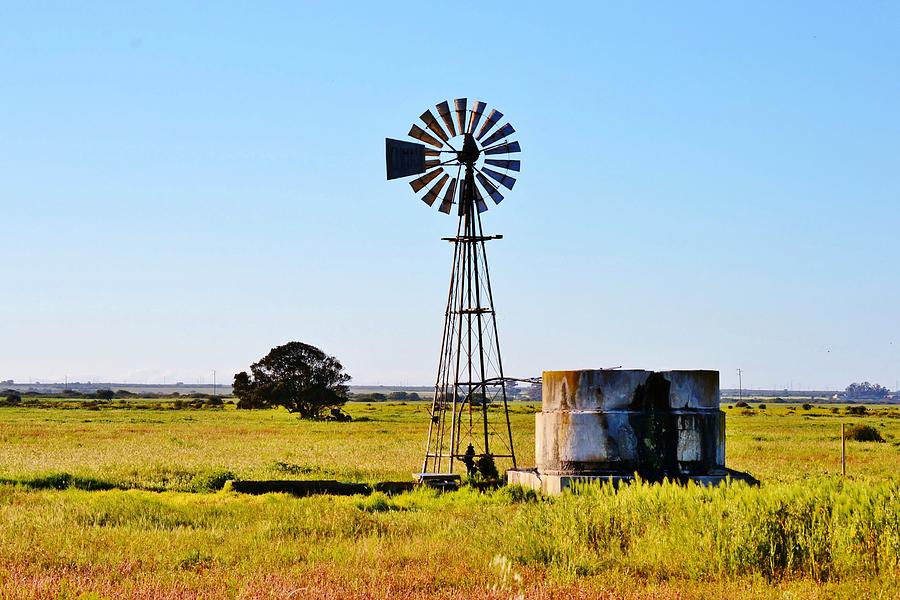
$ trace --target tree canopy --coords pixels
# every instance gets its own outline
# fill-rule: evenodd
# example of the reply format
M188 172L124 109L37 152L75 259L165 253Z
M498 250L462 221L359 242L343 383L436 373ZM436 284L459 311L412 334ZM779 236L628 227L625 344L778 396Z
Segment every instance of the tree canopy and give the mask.
M845 397L854 399L858 398L877 399L882 399L888 396L889 390L885 387L878 384L872 384L867 381L862 383L853 383L847 387L844 393Z
M347 420L340 408L348 399L348 389L346 385L350 378L336 358L311 345L298 342L290 342L274 348L264 357L250 366L250 373L241 372L234 375L233 392L238 399L237 407L242 409L267 408L282 406L292 413L298 413L301 418Z

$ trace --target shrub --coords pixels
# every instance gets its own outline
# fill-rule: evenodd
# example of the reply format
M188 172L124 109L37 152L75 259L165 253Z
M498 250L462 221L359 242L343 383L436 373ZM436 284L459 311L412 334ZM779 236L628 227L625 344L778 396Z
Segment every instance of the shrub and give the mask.
M92 477L74 476L66 472L53 472L46 474L12 479L0 478L0 483L20 485L32 489L51 489L60 490L70 488L93 491L116 489L118 486L113 482L102 480Z
M499 496L511 504L536 502L541 498L536 490L519 485L508 485L499 489L497 493Z
M499 474L492 455L488 454L483 455L476 461L475 466L478 472L483 479L489 481L499 479Z
M6 390L5 405L10 406L18 406L21 402L21 396L18 391L12 390Z
M853 405L846 407L845 412L851 415L863 415L867 414L867 408L863 405Z
M65 472L49 473L48 475L35 477L23 482L26 486L38 489L55 489L59 490L67 488L72 484L72 475Z
M736 403L735 406L739 408L748 408L749 406L747 402L743 401L740 401Z
M229 470L220 468L207 470L196 474L192 479L192 487L197 491L212 491L221 490L227 481L235 478L234 474Z
M352 420L352 416L345 412L340 408L332 408L327 415L321 418L327 421L344 422L348 422Z
M804 403L802 406L802 409L806 411L812 410L814 406L808 403Z
M316 467L301 465L279 461L276 461L271 465L274 470L295 475L304 475L316 472L317 468Z
M881 443L885 442L879 431L875 428L869 425L852 425L845 429L845 434L846 438L854 441L865 442L876 442Z
M365 512L381 512L398 511L403 509L397 503L392 500L383 492L375 492L367 497L357 502L357 508Z
M759 409L764 410L766 409L766 404L762 403L758 406Z

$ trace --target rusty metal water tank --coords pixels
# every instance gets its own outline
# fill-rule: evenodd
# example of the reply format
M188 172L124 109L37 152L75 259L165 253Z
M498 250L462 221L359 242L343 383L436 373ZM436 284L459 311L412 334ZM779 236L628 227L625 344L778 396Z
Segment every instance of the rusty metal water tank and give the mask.
M508 481L541 488L545 491L558 492L577 480L605 479L626 480L637 474L644 479L657 480L665 478L680 480L692 479L704 483L717 483L728 477L746 478L744 474L725 469L725 415L719 408L719 372L708 370L681 370L663 371L600 369L601 370L547 371L543 372L542 411L536 415L536 468L508 471Z
M704 474L725 465L725 415L719 408L719 377L716 371L581 370L583 371L544 371L542 410L536 421L536 456L538 470L548 473L601 473L693 474Z

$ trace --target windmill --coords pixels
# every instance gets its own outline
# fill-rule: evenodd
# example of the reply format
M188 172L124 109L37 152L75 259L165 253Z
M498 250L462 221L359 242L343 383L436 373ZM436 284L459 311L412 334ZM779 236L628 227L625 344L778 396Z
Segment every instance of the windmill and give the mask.
M454 210L458 219L456 236L443 239L453 244L453 258L428 436L420 480L454 473L462 462L471 473L474 465L494 465L494 459L504 459L516 466L507 402L506 378L503 371L485 243L503 238L499 235L484 235L480 214L488 210L488 197L497 205L504 199L501 189L512 190L516 180L510 173L520 171L520 142L509 140L515 130L508 122L500 125L503 114L476 100L469 108L466 98L454 99L452 108L447 100L436 105L437 118L430 108L420 115L421 125L413 124L408 135L417 142L386 139L387 179L417 176L409 182L412 189L430 207L438 204L438 211L450 215Z

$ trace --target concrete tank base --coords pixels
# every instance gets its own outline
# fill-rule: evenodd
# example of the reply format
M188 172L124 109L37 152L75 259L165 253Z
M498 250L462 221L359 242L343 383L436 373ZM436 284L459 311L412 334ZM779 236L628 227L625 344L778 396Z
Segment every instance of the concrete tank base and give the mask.
M623 483L631 483L635 481L635 475L610 474L606 475L562 475L542 474L535 468L530 469L511 469L506 472L507 484L512 485L519 485L551 495L559 494L577 484L610 484L616 487ZM754 486L759 484L758 480L746 473L725 468L703 475L695 475L675 477L669 480L682 484L692 481L702 486L716 486L729 481L742 481Z
M549 493L558 493L576 482L599 481L617 483L631 481L637 476L646 481L694 481L706 485L718 484L730 478L756 482L748 475L725 468L725 415L720 409L719 375L716 370L660 371L604 369L573 371L544 371L542 381L542 408L535 421L535 468L507 471L507 480Z

